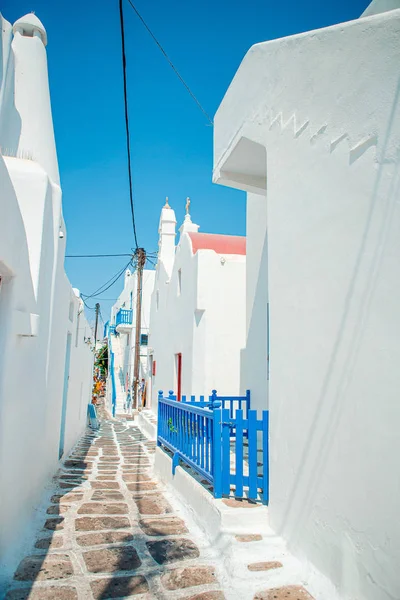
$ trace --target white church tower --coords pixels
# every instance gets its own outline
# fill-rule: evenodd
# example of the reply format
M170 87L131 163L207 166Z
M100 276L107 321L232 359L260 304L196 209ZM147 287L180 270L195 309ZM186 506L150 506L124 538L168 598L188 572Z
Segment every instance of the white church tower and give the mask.
M166 202L161 212L159 224L159 248L158 259L163 265L168 277L170 277L172 270L174 261L175 251L176 223L176 218L174 210L170 206L168 202L168 196Z

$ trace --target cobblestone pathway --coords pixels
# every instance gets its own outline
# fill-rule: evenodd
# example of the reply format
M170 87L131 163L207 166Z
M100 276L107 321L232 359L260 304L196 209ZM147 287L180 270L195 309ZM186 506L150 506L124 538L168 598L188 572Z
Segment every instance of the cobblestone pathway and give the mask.
M7 600L73 600L133 597L138 600L154 598L161 599L222 600L224 596L218 583L212 557L203 541L199 542L196 536L191 534L182 518L175 513L161 486L152 476L152 466L155 443L147 440L137 427L129 427L117 422L103 422L99 433L86 433L65 462L56 479L56 489L47 511L48 518L31 554L22 560L15 573L13 583L6 596Z

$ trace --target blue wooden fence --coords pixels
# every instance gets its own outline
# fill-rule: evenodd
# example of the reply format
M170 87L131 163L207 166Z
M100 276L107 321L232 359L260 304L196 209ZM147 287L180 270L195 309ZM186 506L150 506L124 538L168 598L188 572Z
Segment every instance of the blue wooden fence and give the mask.
M178 402L174 397L164 398L163 392L159 392L158 405L158 425L157 444L170 450L173 454L172 468L174 472L181 459L212 484L214 496L218 498L231 493L231 487L236 498L246 497L254 500L261 498L264 503L268 503L269 478L268 437L269 428L268 411L263 411L261 420L257 418L257 411L249 408L246 403L245 409L237 407L231 417L231 407L223 409L221 400L215 400L216 394L211 396L212 400L186 401Z

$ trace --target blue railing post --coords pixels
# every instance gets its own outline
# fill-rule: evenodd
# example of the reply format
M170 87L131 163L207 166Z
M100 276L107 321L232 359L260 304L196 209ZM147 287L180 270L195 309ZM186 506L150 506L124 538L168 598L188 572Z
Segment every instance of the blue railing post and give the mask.
M213 460L214 498L222 498L222 419L221 402L214 401L212 406L213 414L213 438L212 442ZM213 395L216 395L216 391L213 389Z
M229 409L222 408L221 414L222 422L222 441L221 439L222 447L222 493L229 496L230 492L230 429L229 425L230 413Z
M169 390L168 395L168 399L174 399L174 392L173 390Z
M263 411L262 416L263 428L262 432L263 446L263 500L265 504L269 504L269 411Z
M160 400L162 400L163 396L163 392L161 389L158 393L158 405L157 410L158 414L157 425L157 445L160 446L160 438L162 434L162 426L163 422L161 414L161 405Z
M257 499L257 470L258 472L257 463L257 410L250 410L248 413L248 453L249 475L249 486L248 497L251 499Z

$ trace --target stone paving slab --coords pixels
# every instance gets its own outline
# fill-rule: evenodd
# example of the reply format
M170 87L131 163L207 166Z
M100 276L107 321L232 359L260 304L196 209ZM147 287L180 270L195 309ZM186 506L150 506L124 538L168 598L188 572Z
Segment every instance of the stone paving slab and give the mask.
M71 493L60 494L56 494L51 497L51 502L58 503L56 502L72 503L81 501L83 499L83 495L82 493L78 493L70 492Z
M128 546L124 546L120 547L114 547L106 549L88 551L83 554L83 558L89 571L93 573L99 573L103 572L107 573L119 571L134 570L140 567L141 561L136 550L132 547Z
M106 598L122 598L134 595L142 594L148 591L149 587L145 577L141 576L133 576L129 577L105 578L96 580L90 583L93 595L96 600L102 600Z
M133 492L141 492L145 491L156 490L157 489L157 485L155 482L151 481L137 481L139 482L129 483L127 485L127 489Z
M188 531L183 520L176 517L168 517L166 518L160 518L142 519L139 521L139 525L146 535L151 536L163 536L184 534L188 533Z
M198 547L189 539L181 538L179 539L166 539L158 541L147 542L146 544L151 555L156 562L162 565L168 563L198 558L200 554Z
M6 600L74 600L78 600L78 594L76 588L60 586L49 586L51 587L32 589L18 589L8 592L6 596Z
M225 600L225 598L224 594L220 591L209 591L205 592L194 595L189 596L184 599L186 600Z
M132 534L120 531L105 531L103 532L92 533L79 535L76 539L77 543L82 546L91 546L129 542L134 539Z
M292 586L288 586L266 590L258 593L254 596L254 600L314 600L312 596L309 594L305 588L301 586L294 585Z
M59 517L55 518L51 518L46 520L44 526L45 529L52 530L58 530L63 529L64 525L64 517Z
M119 529L131 527L128 518L124 517L82 517L76 519L75 524L75 529L78 531L92 531L106 529Z
M52 505L47 508L46 512L47 514L56 515L60 515L66 513L70 508L70 506L57 504L58 505Z
M252 563L248 565L248 570L254 572L267 571L273 569L280 568L283 566L281 562L275 561L271 561L267 562L262 562Z
M154 495L145 495L141 497L133 498L136 504L141 515L156 515L170 513L172 512L172 508L165 498L165 497L160 494L156 494Z
M14 578L19 581L39 581L53 579L59 579L68 577L74 574L72 563L69 556L60 554L50 554L48 555L34 555L26 557L20 564L15 574Z
M90 503L85 503L78 509L77 514L93 514L116 515L125 515L129 514L129 508L127 504L123 503L112 503L92 502L88 502Z
M120 491L116 491L96 490L91 497L91 500L96 501L103 501L110 502L111 500L120 501L124 500L124 496Z
M161 576L162 585L168 590L174 590L197 586L207 584L216 583L216 577L214 569L210 567L195 566L197 567L189 567L179 568L168 571Z
M51 537L41 538L35 542L35 548L39 549L43 549L47 550L52 549L58 549L62 547L63 545L63 537L61 536L53 536Z

